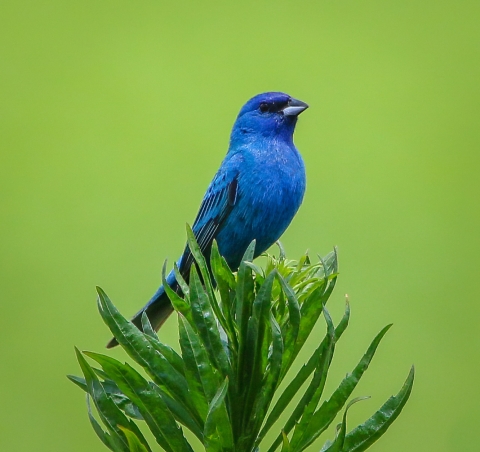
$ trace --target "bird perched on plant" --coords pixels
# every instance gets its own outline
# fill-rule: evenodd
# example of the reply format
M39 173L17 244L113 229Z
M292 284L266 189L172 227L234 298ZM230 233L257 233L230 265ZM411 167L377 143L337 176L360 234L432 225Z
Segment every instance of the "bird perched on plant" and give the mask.
M293 142L293 135L298 115L308 108L307 104L281 92L267 92L253 97L241 109L232 130L228 152L207 190L192 228L202 253L208 258L213 240L217 241L220 254L224 257L232 270L237 269L249 244L256 239L255 258L266 250L282 235L295 215L303 199L306 182L304 163ZM142 329L141 317L144 311L157 331L174 309L161 285L149 302L131 320L138 328ZM180 272L187 282L193 258L187 245L178 263ZM174 290L180 291L173 270L165 279ZM106 347L112 347L118 344L113 338Z

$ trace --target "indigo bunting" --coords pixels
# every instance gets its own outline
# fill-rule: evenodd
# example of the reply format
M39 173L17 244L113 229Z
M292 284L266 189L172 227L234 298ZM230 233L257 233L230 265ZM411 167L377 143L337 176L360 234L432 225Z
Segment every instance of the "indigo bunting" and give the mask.
M281 92L267 92L253 97L241 109L232 129L228 151L219 169L207 190L192 228L200 248L208 261L213 239L217 241L219 251L234 272L238 268L244 253L251 242L256 239L255 257L267 250L284 232L296 213L303 199L306 182L304 163L293 142L293 135L298 115L308 108L307 104ZM131 320L141 330L141 316L145 311L154 329L158 330L173 310L162 285L148 302ZM187 282L193 258L187 245L178 263L180 272ZM176 291L180 292L173 271L166 278L167 283ZM106 347L110 348L118 344L113 338Z

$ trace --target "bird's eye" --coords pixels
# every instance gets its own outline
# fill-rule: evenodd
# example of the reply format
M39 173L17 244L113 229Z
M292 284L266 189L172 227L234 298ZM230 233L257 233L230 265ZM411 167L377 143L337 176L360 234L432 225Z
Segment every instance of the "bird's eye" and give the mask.
M260 111L263 113L267 112L269 108L268 104L264 102L260 104Z

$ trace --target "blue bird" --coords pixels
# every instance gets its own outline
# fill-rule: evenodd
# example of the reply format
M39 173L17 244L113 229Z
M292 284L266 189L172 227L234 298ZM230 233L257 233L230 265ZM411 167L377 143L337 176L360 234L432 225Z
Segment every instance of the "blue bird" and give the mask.
M220 254L224 257L232 270L237 270L248 245L256 239L255 258L267 250L284 232L296 213L303 199L306 182L304 163L293 142L293 135L298 115L308 108L307 104L281 92L267 92L253 97L243 106L233 126L228 152L207 190L192 228L197 241L204 255L208 258L213 240L217 241ZM141 316L145 311L154 329L158 330L173 310L172 306L162 285L146 305L131 320L141 330ZM178 263L180 272L187 282L193 259L188 245ZM175 291L180 292L173 271L165 279ZM106 346L110 348L118 344L114 337Z

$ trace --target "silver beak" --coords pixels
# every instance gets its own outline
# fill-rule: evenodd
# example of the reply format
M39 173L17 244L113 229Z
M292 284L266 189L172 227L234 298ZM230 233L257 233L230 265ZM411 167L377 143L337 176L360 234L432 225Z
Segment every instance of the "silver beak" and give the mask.
M283 110L284 115L287 116L296 116L298 115L309 107L306 103L299 100L295 99L292 98L288 103L288 104Z

